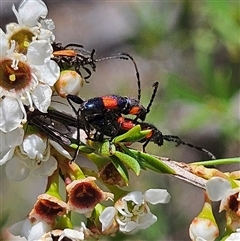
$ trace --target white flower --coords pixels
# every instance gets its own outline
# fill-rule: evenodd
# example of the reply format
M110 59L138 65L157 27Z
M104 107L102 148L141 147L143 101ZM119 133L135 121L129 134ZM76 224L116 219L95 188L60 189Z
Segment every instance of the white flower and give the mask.
M34 1L26 0L19 6L19 12L16 11L15 6L13 10L18 19L19 24L12 23L8 25L6 35L0 28L0 99L2 96L1 105L1 114L4 118L0 119L0 130L7 132L11 131L18 127L21 123L25 123L27 121L27 117L24 105L28 105L30 111L34 109L34 106L42 112L46 112L51 102L52 91L51 87L55 84L60 74L60 70L59 67L51 58L53 50L51 45L50 36L47 39L40 35L43 31L46 36L46 29L42 30L41 25L37 20L41 17L45 17L47 13L47 9L44 3L38 0ZM44 26L53 27L50 20L44 22ZM5 120L10 121L5 126ZM10 107L14 104L14 108Z
M39 240L39 239L44 233L49 231L51 228L51 226L45 222L40 222L34 219L26 218L27 219L18 222L12 225L9 229L10 233L11 233L15 236L25 237L28 241L34 241Z
M33 104L42 112L46 112L50 104L51 100L52 92L51 88L59 77L60 71L58 66L54 61L50 59L52 51L51 45L45 40L40 40L31 42L28 48L26 56L20 53L15 53L14 50L15 42L12 42L11 48L5 57L0 58L0 71L1 75L0 84L0 97L5 97L2 101L2 116L11 121L12 116L17 116L18 122L15 121L12 125L4 126L1 119L0 126L3 131L11 131L20 125L19 116L24 115L21 121L27 119L25 110L23 104L28 105L30 110L34 109ZM13 109L9 108L10 99L14 99L18 108ZM0 42L0 50L5 48L1 45L1 40Z
M55 39L52 31L55 27L53 21L50 19L45 19L48 13L48 10L44 2L40 0L24 0L20 5L18 11L16 9L14 5L12 9L19 23L11 23L6 26L7 32L10 39L15 40L20 38L15 37L22 33L26 36L25 41L29 41L31 42L33 37L36 39L45 39L51 42ZM18 43L19 46L21 46L21 44ZM27 42L24 43L27 45Z
M119 230L125 233L130 233L135 232L139 229L146 229L156 221L157 217L151 213L147 203L155 204L160 203L165 203L169 202L170 198L169 194L166 190L158 189L150 189L144 193L137 191L131 192L116 202L115 207L107 207L100 215L99 219L102 224L102 231L104 231L111 227L115 219L119 225Z
M209 198L213 201L219 201L221 200L219 211L221 212L221 211L225 210L229 220L231 220L230 224L229 224L232 229L234 230L240 227L240 187L234 188L231 187L231 183L225 179L224 179L220 177L213 177L207 181L206 186L206 191Z
M33 134L24 138L22 145L15 149L16 155L14 156L7 162L5 171L9 179L16 181L21 181L28 177L30 171L33 175L42 176L50 176L56 170L57 166L57 162L54 157L50 155L50 146L47 141L39 137L38 135Z
M5 133L0 130L0 165L2 165L6 163L7 161L11 159L14 153L15 147L21 144L23 140L24 134L24 132L22 128L16 128L16 129L10 132ZM1 107L0 105L0 109L1 111Z

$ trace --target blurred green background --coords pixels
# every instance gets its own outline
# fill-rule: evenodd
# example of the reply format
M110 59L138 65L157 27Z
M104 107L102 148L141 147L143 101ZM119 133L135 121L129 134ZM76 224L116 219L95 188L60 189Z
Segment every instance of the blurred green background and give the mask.
M48 18L52 18L56 26L55 33L57 42L82 44L89 50L96 49L97 57L102 57L115 55L119 52L127 52L133 56L139 68L142 86L142 103L146 106L150 98L152 89L152 82L159 81L159 90L151 110L146 121L154 124L165 134L179 135L184 141L206 148L220 158L240 156L240 93L239 89L240 71L240 1L168 1L132 2L110 1L45 1L49 9ZM106 240L169 240L189 240L188 233L188 226L201 209L203 200L203 192L199 189L171 177L144 171L139 178L132 176L132 189L144 191L150 188L167 188L173 197L168 205L151 206L152 212L158 216L158 221L148 229L131 236L120 235ZM120 60L113 60L97 63L97 69L83 89L82 97L87 98L109 94L116 94L137 97L137 87L134 69L131 62ZM183 146L175 147L173 143L165 143L164 147L158 147L152 143L146 148L149 153L171 158L178 161L189 162L209 159L205 154L193 149ZM1 27L5 30L5 23L17 21L11 11L12 2L17 4L21 1L1 1ZM217 167L223 170L235 170L240 167L236 165ZM2 177L5 168L1 167Z

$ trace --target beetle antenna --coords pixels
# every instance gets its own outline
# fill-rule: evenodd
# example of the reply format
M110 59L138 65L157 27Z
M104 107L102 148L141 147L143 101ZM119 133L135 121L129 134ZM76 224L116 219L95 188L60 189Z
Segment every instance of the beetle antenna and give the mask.
M170 142L174 142L177 143L177 147L179 145L185 145L190 147L196 149L205 153L212 159L216 159L216 157L209 151L203 148L193 145L189 143L183 142L178 136L168 135L163 135L163 139Z
M159 84L160 83L156 82L151 86L154 88L153 91L150 101L146 109L146 113L149 113L150 111L150 107L151 107L153 102L156 95Z
M140 101L141 97L141 87L140 76L138 68L136 63L132 56L127 53L123 52L119 52L121 53L118 53L118 56L102 57L104 58L95 59L96 62L102 61L102 60L119 59L129 60L130 59L134 65L135 70L136 74L138 90L138 101Z

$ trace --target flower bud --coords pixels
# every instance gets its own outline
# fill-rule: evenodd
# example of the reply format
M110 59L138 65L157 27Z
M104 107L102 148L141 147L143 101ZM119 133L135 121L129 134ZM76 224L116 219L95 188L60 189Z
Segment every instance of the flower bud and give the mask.
M69 94L76 95L78 95L84 83L84 79L75 71L71 70L65 70L60 73L60 77L59 78L54 85L55 89L60 96L64 98Z

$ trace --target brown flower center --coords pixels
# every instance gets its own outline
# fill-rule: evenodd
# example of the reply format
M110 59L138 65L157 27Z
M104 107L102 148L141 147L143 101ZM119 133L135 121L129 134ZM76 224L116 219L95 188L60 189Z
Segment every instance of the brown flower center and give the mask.
M23 89L27 86L28 86L31 81L31 73L29 65L26 64L20 61L19 62L17 66L17 68L13 68L12 65L13 64L13 60L9 59L4 59L0 61L0 87L8 91L19 91Z
M96 188L89 183L82 183L80 184L75 186L73 190L72 191L70 198L72 203L77 207L82 208L87 208L95 206L101 199L102 197L102 193Z
M17 44L17 46L15 50L19 53L21 53L26 54L28 46L32 41L33 36L34 38L34 34L27 29L21 29L21 30L17 32L12 35L9 41L14 40Z

